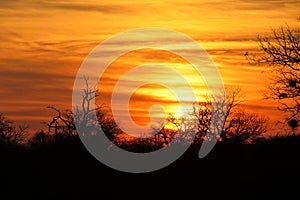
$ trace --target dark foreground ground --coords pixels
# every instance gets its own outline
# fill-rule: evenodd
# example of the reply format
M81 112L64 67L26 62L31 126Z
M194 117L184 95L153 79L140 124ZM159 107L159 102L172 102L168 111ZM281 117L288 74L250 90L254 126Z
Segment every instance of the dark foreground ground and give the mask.
M35 199L131 199L159 199L163 198L206 199L300 199L300 138L295 136L263 141L257 144L247 145L218 143L211 153L203 159L197 158L199 147L192 147L179 159L164 169L149 173L141 174L133 174L116 171L100 163L87 152L77 137L71 140L48 145L41 145L28 149L17 149L1 150L0 175L1 186L0 191L0 199L12 199L16 197Z

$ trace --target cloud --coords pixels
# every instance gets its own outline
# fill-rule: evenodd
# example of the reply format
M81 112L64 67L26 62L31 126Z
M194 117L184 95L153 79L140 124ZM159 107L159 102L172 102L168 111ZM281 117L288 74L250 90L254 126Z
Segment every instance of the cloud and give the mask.
M88 12L93 11L105 13L122 13L126 12L131 11L130 7L125 6L121 4L110 4L112 3L107 4L88 1L87 1L83 3L79 1L74 0L72 1L65 1L37 0L28 1L26 0L17 0L13 1L7 0L1 0L1 8L2 10L7 9L14 9L24 7L22 8L31 9L40 8L49 9L56 10L54 9L69 10L81 11Z
M130 12L131 10L130 8L122 5L107 5L103 4L101 5L97 4L93 4L85 3L84 4L78 3L62 3L54 1L52 2L47 2L43 4L42 5L43 8L54 9L71 10L87 12L91 12L92 11L104 13L116 14Z
M300 0L263 0L265 1L257 0L226 0L228 1L220 0L215 0L213 1L206 1L192 2L178 3L176 2L177 5L185 7L192 7L196 9L199 8L207 8L217 10L221 10L225 12L227 12L230 10L264 10L275 9L285 7L290 5L297 6L300 4Z
M52 60L27 60L23 58L17 59L1 59L0 66L0 83L1 87L0 94L0 107L6 107L6 103L19 101L13 109L18 109L18 104L22 106L22 102L32 100L30 101L51 102L60 103L64 104L70 100L72 86L76 69L70 70L71 68L65 67L64 69L60 69L60 65L65 66L63 65L69 66L68 62L50 61Z
M84 58L89 52L93 48L101 42L99 40L89 39L86 40L82 39L74 39L52 40L35 40L37 41L28 40L21 34L15 31L7 29L8 30L0 30L0 38L2 38L2 43L6 45L5 51L9 50L17 52L20 54L26 54L31 56L42 55L46 55L47 58L53 57L60 58L65 57L63 58L71 57ZM14 56L15 55L10 55L10 58ZM4 56L5 61L7 56Z
M70 108L73 80L81 63L91 50L103 40L118 32L138 27L150 26L171 28L187 34L191 36L205 47L216 63L220 70L226 85L243 87L252 99L260 98L257 91L266 81L265 75L261 75L259 68L249 66L243 55L245 51L255 50L254 45L257 34L267 31L270 27L291 22L290 19L299 14L299 0L269 0L265 1L257 0L221 0L213 1L207 0L191 2L184 2L180 0L168 1L102 1L84 1L74 0L70 1L34 0L0 0L0 39L1 52L0 59L0 107L15 117L25 119L26 116L30 116L29 121L39 115L42 117L49 116L48 110L44 111L44 106L50 104L63 108ZM118 74L123 73L132 65L149 61L154 59L158 62L181 64L182 60L171 55L160 52L156 54L146 51L137 57L128 58L111 69L103 78L104 86L99 88L103 95L108 95L108 91L116 81ZM147 87L156 91L156 95L136 94L135 100L140 107L147 101L160 102L170 104L174 101L158 99L160 94L156 88ZM136 40L122 40L113 44L115 49L132 45L147 44L137 38ZM158 71L152 71L149 76L165 78L168 74ZM185 74L193 83L195 79L193 72L186 70ZM178 45L181 41L169 40L172 44ZM168 35L164 35L163 40L169 41ZM256 108L264 111L264 105ZM192 54L194 50L185 50Z
M21 61L16 61L14 66L10 64L10 68L5 69L1 68L0 73L0 83L1 87L0 94L0 111L5 113L19 124L28 124L32 128L43 128L40 122L46 119L50 120L51 112L45 109L46 106L53 105L61 109L71 108L70 103L71 100L73 77L66 73L58 74L50 70L46 72L41 70L31 70L23 65L27 62ZM17 67L18 63L22 66Z

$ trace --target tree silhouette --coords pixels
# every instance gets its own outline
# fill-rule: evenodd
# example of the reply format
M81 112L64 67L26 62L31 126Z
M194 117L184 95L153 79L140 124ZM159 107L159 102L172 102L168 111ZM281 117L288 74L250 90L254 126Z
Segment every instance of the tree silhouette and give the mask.
M254 113L248 113L240 109L238 105L241 103L242 99L240 92L240 89L226 89L227 93L226 99L222 99L222 102L218 101L218 99L213 100L215 101L216 110L221 110L223 105L226 104L226 112L215 112L215 116L214 116L216 124L214 126L214 130L209 130L212 116L212 102L208 97L206 101L196 103L199 105L193 107L193 112L190 114L191 118L185 119L185 125L184 123L185 130L181 130L181 121L177 119L172 115L168 117L168 121L174 125L179 132L181 131L184 136L189 138L189 134L193 131L197 131L193 143L196 144L201 144L206 136L207 139L216 139L217 135L216 133L221 133L220 140L224 142L229 142L246 143L251 142L262 136L267 130L266 126L267 124L267 119L264 117ZM225 123L218 123L224 118Z
M73 115L71 111L67 110L64 112L62 112L58 109L52 106L48 106L47 108L49 108L53 110L58 114L54 116L53 116L51 121L48 124L47 122L48 129L48 133L51 133L51 130L54 129L54 134L62 134L68 136L72 136L74 135L76 130L75 128L74 119Z
M25 134L26 136L26 131L28 127L24 126L19 126L17 129L14 125L13 127L13 121L7 119L4 115L5 114L0 113L0 148L4 148L6 147L10 148L11 147L15 147L22 144L24 142Z
M41 131L35 133L28 141L28 143L29 147L34 148L38 147L42 147L47 144L53 139L52 135L49 135L51 134L44 132L46 131L41 130Z
M295 129L299 124L294 122L299 120L300 104L300 28L292 28L288 27L282 27L276 30L273 30L272 33L266 36L258 36L258 42L259 42L262 55L260 56L255 56L249 59L252 62L256 64L268 64L271 72L275 74L269 87L270 93L265 97L277 100L281 105L279 109L285 112L289 112L291 113L288 120L290 126Z
M226 138L226 141L230 141L240 143L250 143L259 138L262 137L263 134L267 132L267 125L266 127L267 118L264 117L254 113L247 113L244 111L239 111L235 113L227 120L227 125L223 133L223 138Z
M94 134L98 134L94 126L100 125L102 130L111 141L116 140L118 134L122 132L110 114L110 110L103 105L96 104L95 106L91 105L92 100L94 100L99 96L98 91L95 87L90 87L89 83L88 78L84 78L85 82L85 88L83 88L81 108L80 109L76 109L75 113L69 110L61 111L57 108L53 106L47 106L48 109L54 110L56 114L54 115L49 123L46 123L48 127L48 134L53 134L57 137L71 137L78 134L76 128L80 128L80 130L84 130L83 135L91 136ZM37 141L46 139L44 132L40 132L32 139ZM97 117L96 119L92 119L92 112L95 112Z
M105 106L101 106L96 112L97 118L97 120L102 130L109 140L113 142L118 143L118 136L122 133L123 133L116 122L112 116L110 111L109 109L104 107Z
M238 88L236 89L226 89L226 99L220 98L223 100L214 99L216 108L215 117L214 115L216 124L214 126L215 130L209 130L212 132L208 136L211 137L216 137L216 132L221 133L220 137L223 142L227 139L226 132L228 128L228 119L233 113L235 108L239 105L242 100L240 93L242 91ZM198 103L198 110L194 107L192 115L195 117L196 129L197 127L196 141L198 143L202 143L205 136L207 136L208 130L211 122L212 104L212 100L207 97L207 101ZM226 106L226 112L220 112L225 104ZM221 119L225 119L225 123L219 123Z

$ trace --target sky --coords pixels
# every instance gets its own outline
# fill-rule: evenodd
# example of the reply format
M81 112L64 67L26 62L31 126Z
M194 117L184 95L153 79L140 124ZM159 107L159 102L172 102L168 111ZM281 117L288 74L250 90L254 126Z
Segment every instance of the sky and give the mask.
M241 88L244 98L243 105L245 109L262 114L270 118L274 122L285 117L278 111L276 102L262 100L269 81L269 74L263 71L264 67L250 65L244 56L244 52L256 53L258 48L257 36L267 34L273 29L288 25L292 27L299 26L300 0L213 0L191 1L168 0L154 1L88 1L69 0L65 1L43 0L0 0L0 95L0 112L5 114L17 124L27 124L33 129L45 129L43 122L49 122L54 113L45 107L49 105L62 109L72 109L72 91L76 75L83 61L96 46L105 40L121 32L137 28L150 27L157 27L170 29L187 35L199 43L208 53L217 66L226 88ZM99 89L103 98L103 102L108 103L107 97L120 76L133 66L149 62L166 64L179 69L191 81L198 79L182 58L167 52L158 52L147 50L141 50L123 56L115 61L104 74L102 79L108 81L100 84ZM156 85L148 85L137 90L133 96L130 107L132 116L138 124L145 124L149 107L153 103L161 103L171 112L176 110L173 98L169 91ZM201 99L203 85L193 85L197 94ZM158 69L149 76L159 79L164 77ZM121 42L117 46L121 48L128 44Z

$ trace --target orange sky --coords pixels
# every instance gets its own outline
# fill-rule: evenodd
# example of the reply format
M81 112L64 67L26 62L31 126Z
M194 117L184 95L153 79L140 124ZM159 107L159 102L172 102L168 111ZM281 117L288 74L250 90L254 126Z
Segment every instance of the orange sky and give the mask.
M277 111L275 103L262 101L264 91L268 82L268 75L261 72L263 68L249 65L243 55L245 51L254 52L257 47L256 37L282 25L299 26L299 22L295 19L299 16L300 0L281 1L277 0L262 1L258 0L223 0L181 1L177 0L161 1L82 1L73 0L65 1L47 0L43 1L33 0L0 0L0 86L0 111L6 114L18 124L27 124L34 129L45 128L41 121L49 121L53 113L45 107L51 104L61 109L71 109L72 89L76 73L84 59L92 49L102 41L120 32L135 28L148 27L156 27L167 28L184 33L200 43L208 52L219 69L226 87L240 87L245 97L244 105L247 109L264 114L273 120L283 118L283 114ZM144 115L145 111L138 103L138 99L148 98L153 102L158 98L148 95L147 88L142 88L135 95L136 103L134 107L139 110L139 114ZM122 63L133 64L132 58L128 57ZM141 56L141 61L147 61L148 57ZM193 81L192 75L183 71ZM157 59L163 61L166 56Z

